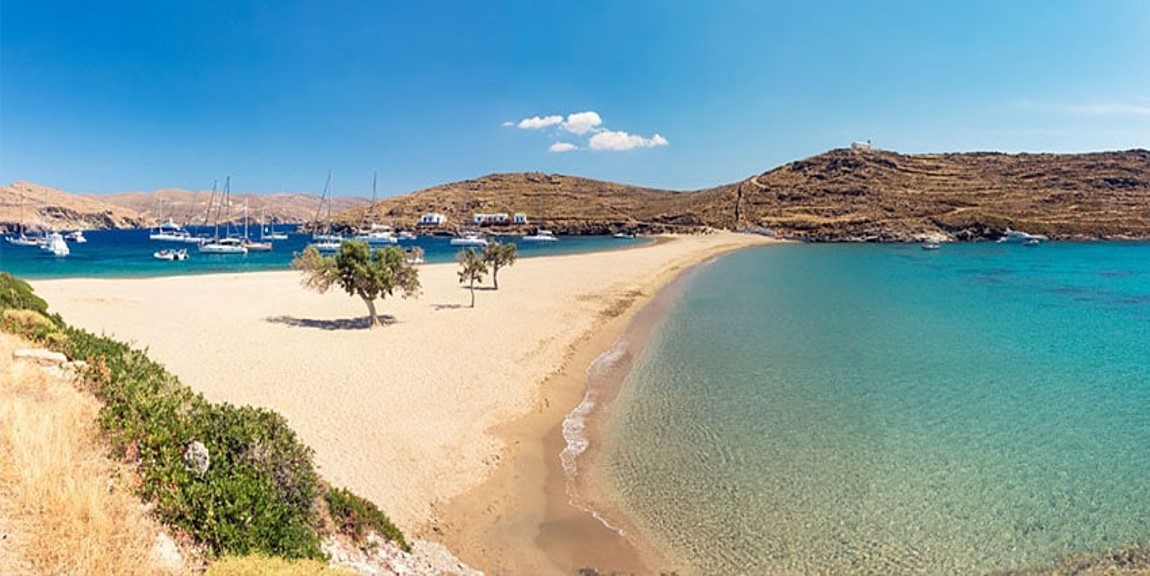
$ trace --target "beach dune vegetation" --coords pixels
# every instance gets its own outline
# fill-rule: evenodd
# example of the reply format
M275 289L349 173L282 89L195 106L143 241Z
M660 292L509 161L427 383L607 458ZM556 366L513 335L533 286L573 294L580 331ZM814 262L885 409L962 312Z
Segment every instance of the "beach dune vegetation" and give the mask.
M382 325L377 312L375 300L392 296L398 289L404 298L418 295L420 288L418 269L408 262L402 248L390 247L373 251L369 245L362 241L353 240L344 242L335 256L323 256L315 247L308 247L291 262L292 268L303 272L302 284L307 288L323 294L337 285L350 295L361 297L368 310L370 326L373 329Z
M475 301L475 283L482 283L484 277L488 271L488 264L484 259L482 253L477 251L473 248L468 248L458 252L456 259L460 266L458 274L460 284L467 281L471 296L470 307L474 309Z
M498 273L500 268L513 265L517 259L517 246L513 243L507 243L505 244L496 242L484 247L482 253L482 257L489 267L491 271L493 287L497 290L499 289L498 278Z
M0 273L0 294L16 296L0 298L0 329L10 330L73 359L87 362L76 383L100 401L97 418L102 438L112 455L129 466L139 480L135 484L137 495L154 510L155 516L175 532L187 536L209 557L260 554L290 559L323 559L320 542L332 520L327 514L330 488L316 473L311 449L299 441L283 416L267 409L210 403L142 352L116 340L71 327L56 315L47 315L47 306L22 281ZM340 502L353 502L368 528L406 548L402 535L379 510L342 490L333 498ZM196 445L208 455L202 467L190 466L188 456Z

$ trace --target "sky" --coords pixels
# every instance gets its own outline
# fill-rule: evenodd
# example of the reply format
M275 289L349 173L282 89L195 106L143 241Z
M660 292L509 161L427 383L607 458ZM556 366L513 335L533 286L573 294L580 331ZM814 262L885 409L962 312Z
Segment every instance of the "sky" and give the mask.
M682 191L720 185L863 139L900 153L984 151L1073 152L1150 148L1150 2L1139 0L790 1L532 0L126 1L0 0L0 183L26 180L74 192L103 193L171 188L204 189L230 175L234 192L320 192L330 169L334 194L370 196L373 171L382 197L498 172L543 171Z

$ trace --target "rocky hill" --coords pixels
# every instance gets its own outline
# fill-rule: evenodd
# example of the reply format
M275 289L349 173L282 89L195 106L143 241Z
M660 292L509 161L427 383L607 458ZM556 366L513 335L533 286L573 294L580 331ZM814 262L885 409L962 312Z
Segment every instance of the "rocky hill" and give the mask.
M540 224L561 234L597 234L625 230L642 232L695 231L707 228L768 229L783 236L820 241L914 241L929 237L963 240L997 237L1008 227L1058 238L1150 238L1150 150L1080 154L1021 154L975 153L905 155L879 150L841 149L787 164L736 183L690 192L672 192L567 176L536 173L497 174L439 186L378 202L370 213L366 207L337 214L336 221L350 227L373 219L404 227L412 226L422 213L439 212L447 215L446 233L479 212L527 213L530 225L506 228L512 232L529 230Z
M191 191L176 189L165 189L147 193L135 192L107 195L89 195L68 193L51 187L25 182L17 182L0 188L0 230L11 233L22 223L31 230L59 230L149 227L170 217L178 222L197 224L205 221L211 191ZM254 220L263 216L269 223L302 222L314 220L321 200L317 195L280 193L267 195L247 194L232 196L232 220L240 221L245 201ZM332 211L344 211L369 204L368 199L357 197L337 197L332 200Z
M48 187L26 182L17 182L11 185L0 187L0 227L6 232L16 231L21 222L30 230L50 229L57 230L119 228L147 225L147 221L138 211L109 203L98 198L72 194Z
M437 212L447 216L447 224L428 231L447 234L469 225L474 213L527 214L528 225L501 227L507 233L527 232L543 226L559 234L693 232L711 228L766 230L787 237L819 241L914 241L926 238L965 240L998 237L1007 227L1057 238L1150 238L1150 150L1080 154L1025 154L969 153L905 155L881 150L840 149L778 167L736 183L690 192L675 192L554 174L532 173L495 174L380 200L372 208L364 198L337 197L333 201L334 223L345 228L361 227L373 221L403 228L413 228L422 214ZM26 222L38 221L56 229L146 226L170 216L178 221L203 222L210 191L173 190L100 196L73 196L50 188L21 182L0 189L0 222L10 230L19 219L20 197L25 197ZM245 200L254 219L262 212L268 222L311 222L316 218L320 198L304 194L233 195L233 216L238 219Z

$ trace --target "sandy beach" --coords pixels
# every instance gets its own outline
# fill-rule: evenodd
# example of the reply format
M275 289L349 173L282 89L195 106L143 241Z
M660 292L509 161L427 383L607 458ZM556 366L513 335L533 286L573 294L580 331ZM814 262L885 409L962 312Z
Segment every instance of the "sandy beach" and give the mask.
M212 401L261 406L280 411L313 450L320 472L335 485L347 486L377 503L406 531L445 542L474 567L499 573L571 569L566 561L532 556L540 529L540 506L556 506L542 486L556 441L545 438L580 399L585 366L618 338L635 312L683 269L724 252L772 241L758 236L722 233L674 238L628 250L521 260L500 272L500 289L477 291L475 309L468 308L469 292L458 283L454 263L421 267L422 294L416 299L387 299L379 308L391 323L375 331L366 330L366 306L340 291L321 295L302 289L296 271L134 279L75 279L32 281L36 292L72 324L134 343ZM474 528L481 525L518 527L481 537ZM538 481L538 497L520 494L523 485Z

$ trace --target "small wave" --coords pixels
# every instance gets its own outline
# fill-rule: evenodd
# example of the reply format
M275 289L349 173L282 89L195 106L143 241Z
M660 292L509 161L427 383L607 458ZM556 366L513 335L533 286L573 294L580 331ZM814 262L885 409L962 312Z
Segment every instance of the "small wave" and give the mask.
M595 359L587 368L587 390L582 400L564 419L562 425L562 434L565 441L565 446L559 455L566 478L566 490L570 504L588 513L606 527L620 535L625 535L623 530L609 522L605 517L595 510L579 495L576 483L578 471L578 458L591 446L586 431L586 420L597 405L598 391L595 384L595 379L614 367L625 358L627 350L625 343L621 340L610 349Z

